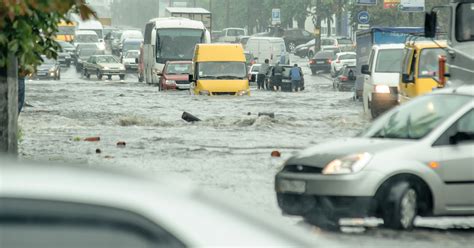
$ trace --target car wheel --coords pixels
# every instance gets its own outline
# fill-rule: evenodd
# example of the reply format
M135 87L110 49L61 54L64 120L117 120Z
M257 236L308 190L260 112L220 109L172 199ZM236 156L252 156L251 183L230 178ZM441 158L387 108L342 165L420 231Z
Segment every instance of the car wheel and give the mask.
M125 79L125 75L120 75L119 78L120 76L120 80L124 80Z
M396 229L407 230L412 229L414 225L414 221L417 215L418 205L418 196L417 192L413 186L408 182L403 182L397 183L390 188L389 193L386 199L384 200L382 208L383 214L384 225L389 228Z
M103 76L100 72L101 71L97 71L97 78L100 80L102 80Z
M85 71L84 69L84 74L88 80L89 78L90 80L90 76L91 76L86 69Z
M294 52L296 48L296 44L293 42L289 42L288 47L289 51L293 53Z
M112 78L112 76L110 74L108 77L108 80L111 80Z

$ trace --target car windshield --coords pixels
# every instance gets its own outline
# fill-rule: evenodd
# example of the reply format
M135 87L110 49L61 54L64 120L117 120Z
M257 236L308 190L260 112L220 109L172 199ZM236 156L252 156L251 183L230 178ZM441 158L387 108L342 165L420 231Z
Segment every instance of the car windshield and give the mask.
M140 42L131 42L129 43L125 42L123 46L123 51L125 52L131 50L140 50L141 44Z
M427 135L461 107L473 99L468 96L439 94L426 96L414 100L385 115L373 123L362 135L362 137L401 139L421 139Z
M251 70L251 72L259 72L261 66L253 66Z
M56 60L47 58L46 56L41 56L41 58L43 61L43 63L41 64L48 65L52 65L56 64Z
M189 74L191 71L191 64L189 63L171 63L169 64L168 64L166 73L169 74L174 75Z
M401 63L403 56L404 52L403 49L384 49L379 51L376 63L375 72L386 73L399 73L401 70Z
M192 60L194 53L194 49L196 45L202 42L203 36L203 30L185 29L162 29L158 30L156 38L156 54L157 62L163 63L169 60Z
M246 64L243 62L203 62L198 64L199 72L199 78L204 79L246 79Z
M75 39L75 42L80 43L97 43L98 41L98 36L96 35L89 34L91 35L89 35L83 34L79 35L76 35L74 39Z
M461 42L472 41L474 41L474 29L473 25L474 21L474 3L462 3L457 7L456 12L456 39Z
M118 61L112 56L100 56L96 58L96 62L99 63L118 63Z
M420 58L419 67L418 71L419 77L433 77L437 74L439 67L438 63L438 59L440 55L446 55L446 53L444 49L440 48L427 48L429 49L424 49L421 51Z
M131 51L127 52L127 53L125 57L128 58L138 58L140 54L138 51Z

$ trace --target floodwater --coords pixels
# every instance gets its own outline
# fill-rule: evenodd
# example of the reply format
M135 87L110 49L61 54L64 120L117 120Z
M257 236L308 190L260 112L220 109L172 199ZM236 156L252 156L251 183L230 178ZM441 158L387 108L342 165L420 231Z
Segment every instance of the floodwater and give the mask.
M98 81L94 76L89 80L81 77L72 67L63 71L61 81L28 81L26 101L31 107L26 107L20 117L20 124L23 134L20 145L21 157L26 159L75 162L141 170L161 176L169 175L186 178L204 189L224 194L247 207L283 219L293 224L299 223L299 218L283 217L277 205L273 185L274 176L283 160L295 152L311 145L340 137L353 136L362 130L369 122L362 112L361 104L352 100L352 93L334 91L328 75L311 76L309 69L304 65L306 85L306 91L294 93L259 91L253 88L251 97L211 97L191 96L187 91L173 92L159 92L156 88L137 81L137 77L131 73L123 82L117 79ZM474 239L462 227L460 231L429 230L423 229L407 234L393 231L373 229L360 233L322 233L330 239L347 241L366 247L376 243L399 248L398 239L405 239L411 245L435 247L438 239L449 239L441 247L472 243ZM180 118L185 110L203 121L189 124ZM464 225L465 220L448 219L441 222L454 225L459 222ZM271 158L270 153L275 150L282 152L282 159ZM100 142L86 142L82 140L88 137L100 137ZM259 117L257 113L274 113L274 119L265 115ZM432 226L440 222L420 219ZM115 145L121 141L126 142L125 148ZM474 219L470 218L466 226L473 225ZM306 64L304 60L292 59L301 64Z

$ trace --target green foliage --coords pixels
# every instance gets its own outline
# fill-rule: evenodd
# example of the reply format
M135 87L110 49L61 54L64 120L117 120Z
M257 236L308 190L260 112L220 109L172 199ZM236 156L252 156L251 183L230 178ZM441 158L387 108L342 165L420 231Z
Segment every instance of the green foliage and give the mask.
M34 71L35 67L42 62L40 57L42 54L55 59L59 46L54 40L55 33L58 31L58 23L62 20L67 20L66 14L70 11L78 13L85 19L94 15L91 9L86 6L83 0L4 0L0 6L0 39L0 68L5 68L7 65L7 58L9 53L14 54L18 59L21 73L24 74Z

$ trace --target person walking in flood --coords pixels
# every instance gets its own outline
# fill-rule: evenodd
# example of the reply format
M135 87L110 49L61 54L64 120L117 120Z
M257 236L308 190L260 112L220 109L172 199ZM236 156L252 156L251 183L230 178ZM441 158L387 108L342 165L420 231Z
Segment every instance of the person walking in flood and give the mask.
M290 76L292 84L292 87L295 92L297 92L300 86L302 77L300 68L299 68L297 64L294 64L294 66L290 71Z
M264 89L264 86L267 74L269 70L269 60L267 59L266 58L264 64L262 64L259 70L257 83L258 87L258 89Z
M273 69L273 79L272 90L277 91L279 91L282 83L282 80L283 68L280 64L280 62L278 62Z

